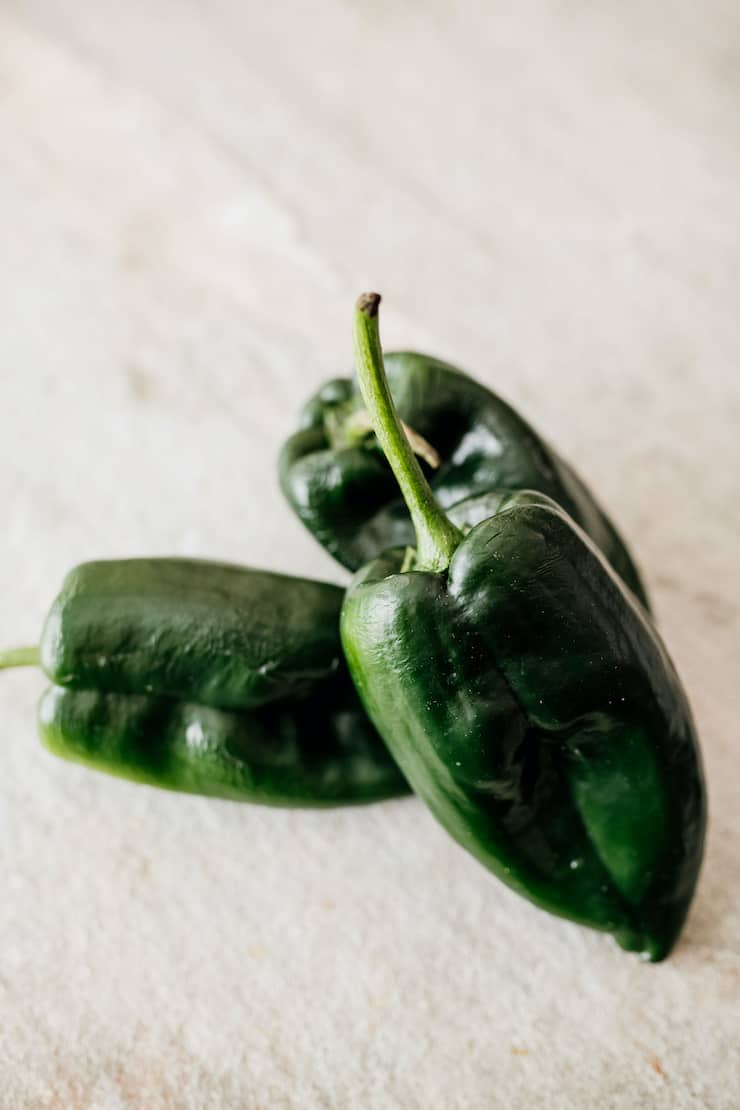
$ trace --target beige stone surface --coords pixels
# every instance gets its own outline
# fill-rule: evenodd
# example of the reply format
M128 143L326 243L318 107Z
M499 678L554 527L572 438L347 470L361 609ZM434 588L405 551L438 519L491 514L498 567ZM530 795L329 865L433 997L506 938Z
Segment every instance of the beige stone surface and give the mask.
M0 9L0 486L2 506L0 625L4 645L33 641L65 570L88 557L192 553L345 580L279 501L274 457L302 399L324 378L349 368L351 304L364 287L385 293L384 339L454 359L509 397L588 477L637 549L670 647L687 685L703 740L712 813L705 869L683 941L667 964L646 967L602 938L541 914L507 891L455 846L414 800L331 814L287 813L156 793L55 761L35 742L34 705L44 683L36 672L6 673L0 686L3 737L0 791L0 1104L4 1108L443 1108L733 1108L740 1105L740 831L738 721L740 717L740 10L734 0L579 3L571 0L447 4L440 0L287 2L155 0L8 0Z

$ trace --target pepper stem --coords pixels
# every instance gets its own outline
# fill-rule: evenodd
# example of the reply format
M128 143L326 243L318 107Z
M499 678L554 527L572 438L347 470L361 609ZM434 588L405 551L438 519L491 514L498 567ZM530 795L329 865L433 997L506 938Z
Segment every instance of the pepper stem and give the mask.
M0 652L0 670L14 667L35 666L39 666L39 650L37 646L31 647L21 647Z
M405 433L388 385L379 334L378 313L381 297L376 293L366 293L359 298L356 306L354 330L356 369L362 396L371 418L377 439L389 462L408 508L417 537L416 569L439 572L448 567L453 554L464 536L450 521L437 501L421 468Z

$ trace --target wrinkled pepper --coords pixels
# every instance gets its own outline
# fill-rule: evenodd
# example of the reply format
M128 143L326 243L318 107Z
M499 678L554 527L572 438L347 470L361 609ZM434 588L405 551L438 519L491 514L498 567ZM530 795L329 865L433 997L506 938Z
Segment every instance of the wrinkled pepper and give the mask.
M669 954L686 916L700 869L706 818L706 800L698 742L684 690L651 618L565 508L540 491L506 491L472 499L456 509L456 525L438 503L403 432L385 375L377 321L379 296L360 297L355 318L357 371L365 403L408 507L416 536L415 548L388 550L358 572L347 592L341 615L342 640L349 668L366 709L414 789L449 833L500 879L541 908L613 935L621 946L656 962Z
M392 396L439 504L447 510L463 499L492 490L534 489L551 496L582 527L645 606L650 605L636 565L618 532L574 470L552 449L518 413L494 393L448 363L417 353L396 352L385 355L385 366ZM387 548L413 543L413 526L396 482L367 417L361 393L356 380L339 378L326 383L303 408L299 430L287 440L280 454L279 473L282 490L301 521L334 558L353 572Z
M363 711L344 665L339 637L339 615L344 591L329 584L199 560L171 558L106 561L83 564L69 573L44 625L39 646L0 655L0 667L38 663L53 684L43 695L38 709L41 739L53 753L117 775L168 789L275 805L324 806L369 802L409 792L408 785Z

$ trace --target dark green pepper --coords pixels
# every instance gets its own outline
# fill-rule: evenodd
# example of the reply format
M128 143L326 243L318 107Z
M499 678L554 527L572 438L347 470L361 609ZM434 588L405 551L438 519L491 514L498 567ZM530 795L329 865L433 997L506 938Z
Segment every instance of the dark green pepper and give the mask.
M682 927L696 885L702 854L707 809L698 744L686 697L653 622L585 534L556 502L539 492L523 491L475 498L455 510L459 523L480 521L465 535L438 506L400 427L383 371L377 323L378 297L369 294L358 303L356 333L360 382L380 441L396 474L416 529L418 550L389 550L356 575L342 610L342 637L349 668L366 709L412 785L450 834L507 884L544 909L613 934L622 946L658 961L668 954Z
M45 622L40 645L41 667L53 683L72 688L93 688L107 692L166 695L220 708L250 708L286 695L297 696L339 671L342 657L337 628L343 590L331 584L196 559L159 558L99 561L84 564L69 572Z
M43 743L57 755L127 779L170 790L278 806L323 807L371 802L408 792L408 786L369 721L346 674L317 685L312 694L283 698L252 710L222 710L169 698L49 687L39 704L39 726Z
M453 366L419 353L388 353L385 364L391 391L401 418L421 441L420 454L431 459L428 449L431 444L437 467L423 466L438 502L447 510L460 500L494 489L535 489L550 495L584 529L644 605L649 603L637 569L620 535L573 469L503 400ZM325 384L304 408L299 431L284 444L279 461L280 482L285 496L306 527L341 564L354 571L387 548L413 543L413 527L389 466L372 432L356 380L336 379Z
M83 564L69 574L44 626L40 647L0 655L0 667L39 662L54 685L43 695L38 716L43 741L57 754L121 776L165 788L277 805L320 806L368 802L409 792L405 780L364 713L343 664L338 627L343 590L333 585L227 565L181 559L137 559Z

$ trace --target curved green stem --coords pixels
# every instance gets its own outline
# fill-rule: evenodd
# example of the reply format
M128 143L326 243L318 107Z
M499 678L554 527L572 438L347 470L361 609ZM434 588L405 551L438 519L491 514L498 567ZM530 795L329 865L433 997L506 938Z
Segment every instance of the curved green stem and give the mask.
M11 649L0 653L0 670L8 668L30 666L39 666L39 648L36 646Z
M366 293L357 300L354 333L357 376L364 401L372 420L375 433L397 480L410 514L417 538L416 570L442 571L448 567L453 553L463 538L462 534L450 521L437 501L423 473L405 433L389 388L385 371L378 327L378 310L381 298L377 293Z

